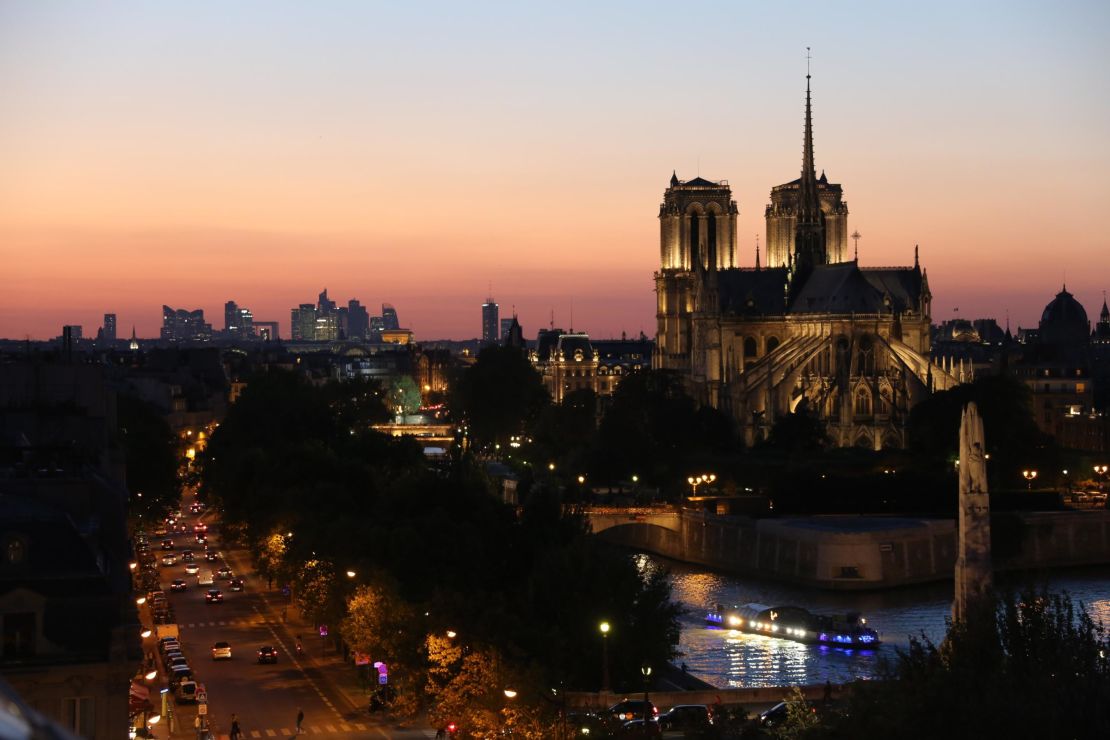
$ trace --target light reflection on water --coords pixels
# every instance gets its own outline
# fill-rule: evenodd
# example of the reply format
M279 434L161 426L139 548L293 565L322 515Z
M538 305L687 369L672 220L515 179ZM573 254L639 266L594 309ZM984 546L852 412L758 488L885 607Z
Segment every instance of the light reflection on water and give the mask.
M670 568L674 598L687 608L681 619L680 658L693 674L718 687L743 687L840 682L878 676L880 659L895 657L894 647L906 647L910 636L923 634L938 642L943 638L951 606L953 583L938 583L880 592L831 592L717 573L651 555L639 554L633 557L641 571L648 572L663 567ZM875 652L805 645L801 643L704 626L705 608L716 603L731 605L751 602L773 605L793 605L828 614L856 611L866 616L868 625L880 632L885 646ZM1001 585L1017 589L1027 584L1046 587L1051 592L1067 591L1075 602L1082 602L1093 618L1110 628L1110 566L1077 570L1060 571L1037 581L1028 576L1004 576Z

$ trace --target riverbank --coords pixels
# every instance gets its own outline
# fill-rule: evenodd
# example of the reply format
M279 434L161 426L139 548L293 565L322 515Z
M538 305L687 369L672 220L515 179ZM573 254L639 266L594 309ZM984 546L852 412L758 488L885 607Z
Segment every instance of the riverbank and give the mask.
M622 519L595 519L595 530L603 538L629 548L738 575L745 575L831 590L876 590L952 579L958 550L958 539L955 520L900 517L840 516L770 519L755 519L687 510L669 511L649 516L637 515ZM992 516L992 545L995 571L1003 572L1110 563L1110 511L1070 511L1058 512L1001 513Z

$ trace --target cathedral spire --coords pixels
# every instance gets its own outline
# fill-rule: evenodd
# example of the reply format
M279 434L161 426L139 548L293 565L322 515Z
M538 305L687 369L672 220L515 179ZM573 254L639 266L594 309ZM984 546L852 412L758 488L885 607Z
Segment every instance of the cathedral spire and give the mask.
M919 245L915 244L914 257L914 269L920 269L919 256Z
M760 269L760 253L759 236L760 235L756 234L755 241L756 241L755 250L755 269L758 270Z
M794 267L792 292L800 289L801 284L806 280L814 267L828 263L824 224L824 215L821 209L814 163L812 109L809 64L810 54L807 46L806 96L802 168L798 184L798 199L794 246Z

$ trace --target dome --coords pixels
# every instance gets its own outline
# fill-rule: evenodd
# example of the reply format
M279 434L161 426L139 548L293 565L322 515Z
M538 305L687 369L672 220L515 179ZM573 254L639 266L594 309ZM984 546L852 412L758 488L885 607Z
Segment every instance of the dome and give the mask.
M1082 305L1065 288L1044 309L1040 324L1040 337L1043 342L1060 343L1083 342L1089 335L1089 325L1087 315Z

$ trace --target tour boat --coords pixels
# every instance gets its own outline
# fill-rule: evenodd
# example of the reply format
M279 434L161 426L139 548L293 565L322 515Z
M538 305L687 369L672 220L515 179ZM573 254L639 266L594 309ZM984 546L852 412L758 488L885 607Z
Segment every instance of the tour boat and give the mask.
M866 620L855 613L835 617L814 614L803 608L791 606L773 607L756 603L751 603L729 608L718 604L706 614L706 622L709 627L733 630L807 643L846 648L869 649L878 647L881 643L878 632L866 626Z

